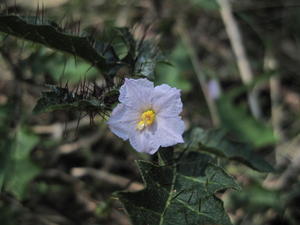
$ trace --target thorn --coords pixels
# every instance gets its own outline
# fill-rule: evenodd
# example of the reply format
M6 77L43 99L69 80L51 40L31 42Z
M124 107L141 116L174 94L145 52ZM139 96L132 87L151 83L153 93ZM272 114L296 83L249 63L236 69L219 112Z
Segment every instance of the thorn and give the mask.
M81 31L80 33L81 29L81 20L79 20L78 25L78 36L80 36L80 35Z
M89 71L95 66L93 65L91 65L86 71L84 74L85 77Z
M6 14L8 15L9 14L8 9L8 5L6 0L4 0L4 2L6 9Z
M84 99L86 96L85 88L86 82L86 76L84 76L83 85L83 93Z
M80 123L82 112L80 112L79 117L77 121L76 130L76 136L78 136L79 123Z
M69 83L68 79L67 81L64 88L67 89L68 89L68 81Z
M67 18L63 26L63 32L66 32L67 30L68 25L68 21Z
M74 90L75 92L76 86L72 87L72 90L69 92L73 94L74 92L75 94Z
M39 1L37 4L36 15L35 20L35 24L37 24L37 22L39 14Z
M89 115L90 122L90 126L94 125L94 118L95 116L93 112L90 112Z
M76 85L75 95L77 96L78 95L79 85L80 84Z
M22 41L22 45L18 54L18 57L16 58L21 58L21 55L24 49L25 43L25 41Z
M17 7L16 0L14 2L14 12L17 16Z
M63 137L66 138L67 136L67 121L65 121L65 124L63 133ZM68 113L69 115L69 112Z
M78 89L79 93L81 99L82 97L82 81L80 78L80 83L78 84L78 88L79 90Z
M60 21L59 24L62 30L64 30L63 26L63 22L66 17L67 13L65 13L59 21Z
M44 2L42 2L42 6L41 15L42 23L44 23L44 17L45 9Z
M147 35L150 25L146 25L145 32L144 32L142 37L138 45L137 51L138 50L141 48L141 47Z
M174 197L172 197L171 201L175 199L185 191L183 190L179 191Z
M59 80L60 84L61 87L62 85L62 81L64 77L65 72L67 64L67 59L68 58L64 57L64 64L63 68L62 73Z

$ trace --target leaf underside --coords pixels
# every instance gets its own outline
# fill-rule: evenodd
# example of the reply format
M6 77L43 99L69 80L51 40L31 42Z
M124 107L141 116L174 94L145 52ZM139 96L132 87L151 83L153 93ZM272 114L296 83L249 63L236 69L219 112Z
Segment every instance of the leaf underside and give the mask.
M239 189L239 187L231 176L227 175L223 169L213 164L213 159L207 155L195 152L190 152L179 159L181 160L177 164L158 165L144 161L136 161L140 170L146 186L144 190L137 192L120 192L116 195L123 203L134 225L201 225L213 224L230 225L231 223L229 218L224 210L222 201L215 196L217 192L228 188Z

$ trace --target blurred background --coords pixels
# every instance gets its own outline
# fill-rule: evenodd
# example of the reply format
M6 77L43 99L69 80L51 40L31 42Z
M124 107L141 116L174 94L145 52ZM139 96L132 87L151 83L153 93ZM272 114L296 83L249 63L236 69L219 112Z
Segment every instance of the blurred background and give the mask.
M296 0L152 0L43 0L7 0L1 2L1 10L16 11L22 15L35 15L38 5L44 7L44 16L69 29L80 24L81 32L100 31L107 25L128 26L137 39L145 38L156 42L168 60L169 64L159 64L156 69L156 84L166 83L181 89L184 106L183 116L187 130L196 126L207 128L221 127L227 129L235 140L248 142L275 167L277 172L273 174L261 174L239 164L227 162L224 167L236 178L243 189L239 192L226 192L222 197L233 224L248 225L290 225L300 224L300 134L300 2ZM7 139L0 144L0 182L5 182L5 188L0 195L0 225L28 225L32 224L47 225L130 225L129 220L121 204L110 195L116 190L139 190L144 187L133 160L150 156L138 154L128 144L115 137L108 129L103 119L96 117L93 125L86 116L78 124L79 113L62 111L33 115L32 111L46 84L63 85L67 83L71 89L82 81L83 75L103 83L103 78L96 69L80 59L25 41L1 34L0 63L0 138Z

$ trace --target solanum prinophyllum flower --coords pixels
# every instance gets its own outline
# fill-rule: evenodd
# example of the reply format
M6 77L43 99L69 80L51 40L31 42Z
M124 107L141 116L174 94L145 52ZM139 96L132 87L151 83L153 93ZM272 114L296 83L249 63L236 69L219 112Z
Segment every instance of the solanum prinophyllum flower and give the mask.
M153 82L151 82L146 79L125 79L125 83L121 86L119 99L120 103L114 109L108 122L108 124L112 132L124 140L129 140L132 147L138 151L150 154L154 154L160 147L166 147L174 145L178 143L183 143L182 133L184 132L184 123L179 115L182 110L182 103L180 97L180 90L173 88L168 85L164 84L154 87Z

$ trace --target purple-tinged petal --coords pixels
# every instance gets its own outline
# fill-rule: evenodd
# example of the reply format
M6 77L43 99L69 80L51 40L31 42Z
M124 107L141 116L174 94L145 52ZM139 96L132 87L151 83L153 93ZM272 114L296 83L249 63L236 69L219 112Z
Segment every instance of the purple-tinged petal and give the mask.
M214 79L213 79L209 81L208 84L208 93L213 99L217 99L219 98L221 94L221 90L220 85L218 81Z

